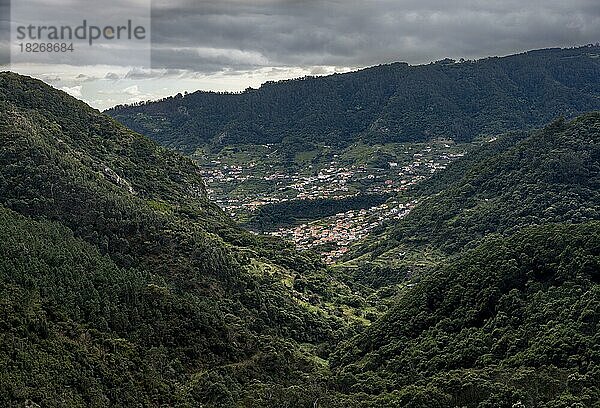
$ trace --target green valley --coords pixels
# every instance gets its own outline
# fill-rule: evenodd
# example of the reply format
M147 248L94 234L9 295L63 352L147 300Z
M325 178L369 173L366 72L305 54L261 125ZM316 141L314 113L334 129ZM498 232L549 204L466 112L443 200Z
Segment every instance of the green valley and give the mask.
M598 46L534 51L509 57L414 66L391 64L342 75L272 83L238 94L198 93L101 112L38 80L6 71L0 75L0 406L53 407L359 408L392 407L540 408L597 407L600 398L600 124Z
M287 160L279 145L256 145L230 146L213 155L206 149L192 156L200 168L210 198L239 222L252 231L283 237L295 243L298 248L318 251L326 262L330 263L339 258L348 250L349 245L364 237L372 230L382 225L385 220L402 216L415 203L397 196L465 154L466 145L443 140L426 143L387 144L370 146L360 143L339 151L327 145L309 152L298 153L293 160Z
M423 194L413 194L411 188L466 153L472 146L484 144L509 131L521 131L544 125L560 115L570 118L580 113L600 108L600 90L597 79L600 75L599 49L596 45L566 49L545 49L499 58L487 58L475 61L442 61L426 65L389 64L343 74L270 83L238 94L198 92L157 101L113 108L107 114L164 145L186 152L200 166L211 200L254 232L271 234L294 242L298 248L316 250L328 264L353 255L352 245L384 226L388 219L399 220Z

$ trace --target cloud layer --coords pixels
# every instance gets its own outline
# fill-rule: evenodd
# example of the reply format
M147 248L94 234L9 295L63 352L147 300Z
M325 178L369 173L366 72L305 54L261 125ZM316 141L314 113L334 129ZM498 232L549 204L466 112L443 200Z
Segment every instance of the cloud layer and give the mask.
M365 66L401 60L411 63L427 62L448 56L471 58L545 47L579 45L600 40L600 3L596 0L533 0L529 1L503 0L362 0L216 0L212 1L172 0L155 0L152 7L153 63L160 67L209 72L225 69L245 69L268 66L311 66L318 65Z
M152 70L135 62L150 60L150 48L132 44L106 42L90 52L73 55L40 55L37 62L10 66L13 70L39 78L99 108L163 97L185 91L204 90L237 91L268 81L311 75L322 75L396 61L404 61L412 64L425 63L447 57L471 59L493 55L505 55L536 48L574 46L600 41L600 1L596 0L246 0L150 0L126 0L104 0L81 7L81 0L20 0L18 9L29 19L34 18L45 23L80 22L83 18L100 23L117 24L132 18L139 21L151 15Z

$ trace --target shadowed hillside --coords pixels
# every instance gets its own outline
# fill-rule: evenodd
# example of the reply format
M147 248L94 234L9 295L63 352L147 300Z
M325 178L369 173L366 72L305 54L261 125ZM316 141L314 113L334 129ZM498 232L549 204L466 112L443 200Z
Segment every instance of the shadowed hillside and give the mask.
M1 344L0 375L2 406L22 406L28 399L43 406L170 405L196 406L201 403L231 404L253 386L249 380L278 384L301 383L309 376L318 382L328 366L314 353L345 334L349 318L333 317L332 301L349 290L328 276L317 259L296 253L288 244L268 238L258 238L237 227L208 199L194 163L123 127L106 116L39 81L4 72L0 76L0 286L3 300L0 306Z

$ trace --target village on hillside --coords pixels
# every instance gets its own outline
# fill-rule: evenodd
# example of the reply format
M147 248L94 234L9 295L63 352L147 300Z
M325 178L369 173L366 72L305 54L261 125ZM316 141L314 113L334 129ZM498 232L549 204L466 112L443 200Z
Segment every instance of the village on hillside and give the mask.
M407 150L404 155L377 167L371 167L363 163L347 163L335 153L329 160L318 163L310 163L299 171L285 167L272 158L272 152L276 151L276 146L262 145L264 156L259 157L225 154L206 157L199 161L209 196L227 213L242 222L260 207L269 204L280 203L292 200L340 199L361 195L374 194L391 196L387 202L367 208L344 211L331 216L269 231L254 231L284 238L293 242L302 250L309 249L320 252L325 262L333 263L347 252L350 245L368 235L370 231L382 225L387 221L404 217L416 205L416 200L399 199L399 194L430 176L464 154L462 147L454 144L442 143L435 145L425 145L417 151Z

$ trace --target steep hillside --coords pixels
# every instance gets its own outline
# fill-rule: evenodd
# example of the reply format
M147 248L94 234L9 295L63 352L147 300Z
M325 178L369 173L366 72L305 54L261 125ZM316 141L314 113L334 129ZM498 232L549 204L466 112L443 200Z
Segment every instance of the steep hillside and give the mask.
M599 213L600 113L589 113L569 122L557 121L539 132L508 134L477 149L412 192L423 196L420 204L388 234L390 238L355 262L357 277L385 286L404 272L398 265L422 267L423 273L407 285L402 286L388 311L363 331L339 345L329 360L332 368L330 389L318 402L327 407L574 407L595 407L600 399L600 356L597 349L600 317L600 228ZM367 271L362 264L370 259L374 263L391 261L395 268Z
M378 265L393 264L402 265L404 256L408 261L394 272L404 274L424 259L422 254L433 254L432 259L441 259L465 248L476 245L481 238L493 233L509 234L524 226L561 222L581 222L600 219L600 113L589 113L569 122L559 120L539 131L507 134L476 149L408 193L421 198L420 202L406 218L377 235L372 236L369 242L356 248L350 258L358 259L364 275L394 273L384 269L376 271ZM415 263L409 259L415 251L422 260Z
M328 367L316 354L326 356L329 345L348 331L348 320L358 320L349 307L341 318L339 298L350 290L332 279L310 255L301 255L280 241L256 237L238 228L208 199L194 163L123 127L115 121L39 81L4 72L0 76L0 256L1 319L0 400L3 406L21 406L28 401L46 406L166 405L231 404L256 386L300 384L309 377L318 382Z
M371 240L370 247L357 248L358 257L351 262L355 276L365 281L384 286L420 269L421 273L401 291L390 310L363 332L339 347L331 359L339 400L346 400L348 406L499 407L527 406L536 407L596 406L599 399L600 361L597 353L600 298L600 113L589 113L569 122L558 120L540 131L508 134L475 149L469 154L411 191L422 200L406 218Z
M600 399L600 354L598 349L600 313L600 222L569 225L559 224L525 228L513 236L488 239L475 249L467 251L425 277L415 286L402 292L395 305L386 315L353 339L340 347L332 360L338 389L348 400L348 406L473 407L594 407Z
M571 121L559 120L539 131L510 133L479 147L407 194L420 200L409 215L357 250L347 265L362 282L381 287L400 281L409 272L426 271L408 285L395 287L390 309L341 282L309 253L299 253L282 241L255 236L239 228L208 200L197 167L189 160L162 147L70 97L35 80L10 73L0 75L0 406L49 406L308 407L551 407L594 406L600 398L599 318L600 314L600 113L589 113ZM542 51L564 56L583 50Z
M500 58L495 57L476 61L457 62L446 60L427 65L411 66L401 63L374 67L351 73L270 83L238 94L199 92L135 106L117 107L106 112L121 122L166 146L192 152L200 146L208 145L216 148L232 144L259 144L284 142L286 149L293 151L310 151L313 144L338 145L345 146L360 139L368 143L379 143L424 140L440 137L469 141L481 134L494 134L506 131L541 126L561 115L569 117L591 110L600 109L600 48L591 46L572 49L546 49Z

